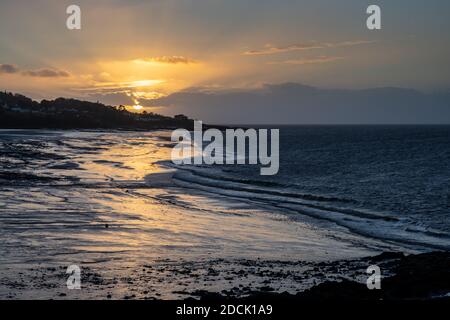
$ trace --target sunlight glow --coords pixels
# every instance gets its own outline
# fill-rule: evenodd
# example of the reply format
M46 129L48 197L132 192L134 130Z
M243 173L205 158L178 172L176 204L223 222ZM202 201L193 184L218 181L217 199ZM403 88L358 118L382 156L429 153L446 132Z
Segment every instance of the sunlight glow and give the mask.
M155 85L160 84L166 82L163 80L139 80L141 81L136 81L124 83L125 85L129 85L131 87L146 87Z

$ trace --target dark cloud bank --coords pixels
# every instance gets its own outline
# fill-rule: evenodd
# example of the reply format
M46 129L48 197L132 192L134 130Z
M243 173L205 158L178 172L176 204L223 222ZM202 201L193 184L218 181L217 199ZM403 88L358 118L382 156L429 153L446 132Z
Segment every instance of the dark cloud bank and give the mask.
M13 74L19 72L19 68L17 66L10 64L0 64L0 74Z
M34 77L52 78L59 77L69 77L70 75L68 72L60 70L42 68L44 69L32 70L25 71L24 70L23 75Z
M144 105L165 106L170 114L184 113L192 117L212 123L239 124L450 124L450 90L434 93L425 93L410 89L394 88L380 88L360 90L333 90L316 88L295 83L287 83L278 85L267 85L260 90L227 92L206 92L196 89L176 93L160 99L145 101L141 101Z
M47 68L43 68L35 70L26 70L21 72L21 69L17 66L13 64L0 64L0 75L3 74L15 74L20 73L24 76L36 77L49 78L64 77L68 77L71 75L67 72L62 70Z

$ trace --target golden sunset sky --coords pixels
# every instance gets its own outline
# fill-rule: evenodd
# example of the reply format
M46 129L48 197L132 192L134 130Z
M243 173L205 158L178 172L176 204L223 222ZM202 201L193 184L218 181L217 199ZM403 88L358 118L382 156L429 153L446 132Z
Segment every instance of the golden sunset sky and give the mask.
M145 105L150 100L192 88L204 90L241 90L258 87L268 83L297 82L325 88L360 88L386 86L401 86L427 90L448 87L450 82L449 72L444 67L449 65L450 47L447 40L450 20L443 12L450 12L450 1L376 1L382 8L383 30L371 31L366 28L366 8L372 2L352 0L345 1L189 0L130 0L68 1L52 0L18 1L2 0L0 4L0 89L24 94L39 100L64 96L103 102L108 104ZM68 30L66 26L66 7L71 4L80 5L82 12L82 30Z

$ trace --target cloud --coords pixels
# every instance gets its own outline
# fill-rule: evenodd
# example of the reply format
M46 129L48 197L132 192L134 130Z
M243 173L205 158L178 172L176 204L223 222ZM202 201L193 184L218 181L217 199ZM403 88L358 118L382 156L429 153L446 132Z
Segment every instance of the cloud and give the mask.
M43 68L41 69L24 71L22 74L26 76L36 77L51 78L64 77L68 77L71 75L67 72L62 70L53 69Z
M145 80L132 81L120 82L94 82L91 86L76 88L74 90L80 91L102 93L108 93L127 92L133 89L148 88L153 87L165 83L165 80L159 79L147 79ZM142 89L138 91L143 91Z
M20 74L24 76L37 77L51 78L64 77L69 77L70 75L68 72L61 70L49 68L42 68L34 70L25 70L21 72L21 69L17 66L13 64L0 64L0 74L16 74L20 72L22 73Z
M318 64L327 63L336 61L344 59L343 57L323 56L318 56L320 57L309 58L305 58L293 59L281 61L276 61L268 62L268 64L280 64L297 65Z
M110 105L128 105L126 106L134 105L151 106L154 99L159 99L165 96L165 95L157 91L145 92L129 90L122 90L124 91L98 92L90 92L83 97L91 101L100 101L103 103Z
M84 87L72 88L72 90L79 92L86 98L90 100L98 100L108 104L117 105L121 104L128 105L143 105L140 101L150 101L153 99L158 99L163 97L166 95L158 91L157 86L165 82L165 80L155 79L145 80L121 82L93 82L90 86Z
M159 57L155 57L140 59L136 59L135 62L142 63L153 63L172 64L194 64L198 62L194 60L183 56L161 56Z
M266 55L295 51L303 50L320 49L325 47L321 44L298 44L280 47L274 46L267 44L264 49L260 49L247 51L242 54L247 55Z
M267 85L259 89L230 92L202 92L197 89L174 93L159 99L147 101L148 105L162 108L165 114L172 115L183 113L191 117L211 123L234 124L383 124L450 124L450 92L438 94L427 94L415 90L398 88L379 88L359 90L333 89L325 89L307 86L296 83L285 83L283 84Z
M354 46L368 44L376 43L378 41L374 40L358 40L354 41L348 41L340 42L332 44L327 44L327 47L341 47Z
M110 105L132 105L135 103L133 97L130 97L127 93L123 92L115 92L113 93L89 93L88 95L84 96L84 98L90 101L100 101L105 104Z
M268 55L288 52L297 51L319 49L332 48L353 46L373 43L376 41L362 40L358 40L356 41L347 41L335 43L327 43L313 42L300 44L296 44L285 46L275 46L268 44L262 49L252 50L244 52L243 55Z
M19 68L15 65L11 64L0 64L0 74L14 74L18 72L19 72Z

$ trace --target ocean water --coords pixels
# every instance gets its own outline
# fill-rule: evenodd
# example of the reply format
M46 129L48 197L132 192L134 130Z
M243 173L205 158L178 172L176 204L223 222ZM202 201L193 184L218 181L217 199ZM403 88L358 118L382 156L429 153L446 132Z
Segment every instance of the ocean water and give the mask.
M266 257L271 259L324 260L364 256L387 250L411 251L450 250L450 126L304 126L299 127L282 127L280 131L280 172L274 176L259 176L259 166L175 166L169 161L171 149L170 131L146 132L14 130L0 130L0 265L60 264L87 263L91 265L106 263L108 268L122 268L138 260L184 257L191 259L210 258Z
M189 188L197 188L210 192L264 204L301 221L306 216L329 222L328 228L338 225L346 228L357 234L420 248L450 250L450 126L300 126L296 127L282 127L280 131L280 169L278 174L273 176L260 176L258 166L178 166L179 171L174 178Z

